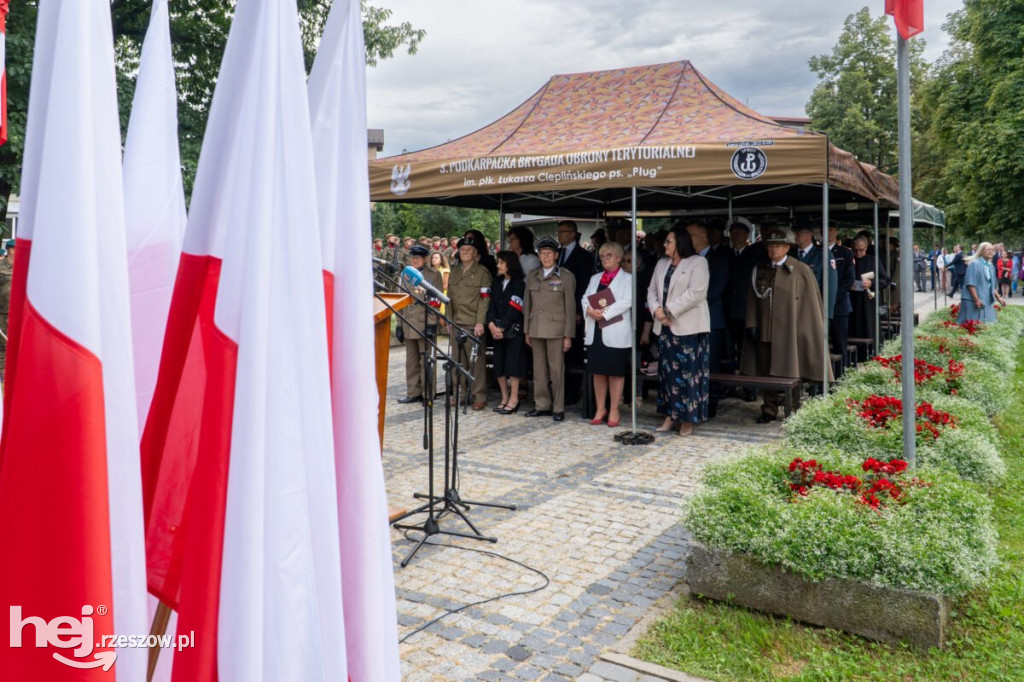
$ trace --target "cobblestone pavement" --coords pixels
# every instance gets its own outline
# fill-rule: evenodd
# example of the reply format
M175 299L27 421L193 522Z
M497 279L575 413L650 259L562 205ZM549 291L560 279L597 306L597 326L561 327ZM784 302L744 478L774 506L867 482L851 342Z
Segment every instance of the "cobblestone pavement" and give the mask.
M614 646L647 611L680 580L688 537L679 522L680 504L692 491L703 464L752 444L777 438L779 425L754 425L759 405L730 398L721 401L717 418L687 437L662 433L651 446L622 446L612 440L620 429L589 425L576 406L568 408L565 423L554 423L550 417L523 418L531 400L525 400L519 414L504 416L490 412L500 395L494 390L489 397L488 410L459 416L460 492L462 499L516 504L517 511L472 506L469 517L482 533L499 538L496 544L438 534L430 540L500 554L544 573L551 583L532 594L505 598L461 611L410 636L400 647L404 680L577 680L593 666L602 670L598 655ZM546 583L541 576L498 556L444 547L424 546L405 569L398 564L414 545L400 532L392 529L401 638L449 610L506 593L540 588ZM420 503L411 496L427 489L427 456L423 448L423 405L397 405L394 400L405 395L403 348L391 349L384 461L389 501L393 508L409 509ZM638 429L650 431L658 424L653 394L639 408ZM443 453L444 410L439 403L435 415L436 452ZM469 531L460 520L448 514L441 519L441 530Z

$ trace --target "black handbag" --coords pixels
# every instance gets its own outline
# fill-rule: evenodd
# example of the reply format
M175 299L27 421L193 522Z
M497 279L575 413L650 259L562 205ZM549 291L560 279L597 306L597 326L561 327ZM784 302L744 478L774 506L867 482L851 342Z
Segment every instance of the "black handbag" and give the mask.
M504 338L510 340L518 338L520 335L522 330L520 322L515 322L509 329L504 332Z

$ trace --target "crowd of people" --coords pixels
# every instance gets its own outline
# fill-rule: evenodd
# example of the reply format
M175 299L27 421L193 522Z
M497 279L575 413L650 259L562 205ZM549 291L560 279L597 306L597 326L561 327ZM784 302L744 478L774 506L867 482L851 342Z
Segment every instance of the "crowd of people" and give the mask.
M611 219L584 244L575 221L559 221L555 234L537 239L529 227L510 228L504 250L474 229L457 238L396 238L375 241L374 258L423 270L424 280L451 298L446 311L454 323L493 348L493 372L501 397L493 412L504 415L516 414L532 380L533 406L524 416L565 420L565 407L580 400L582 372L566 371L585 367L595 404L590 425L619 426L622 404L638 397L625 395L634 341L641 373L658 379L657 409L664 419L657 431L691 434L697 425L715 416L723 393L711 379L716 373L795 378L814 384L832 378L832 365L822 357L826 319L833 353L848 361L848 338L874 338L877 305L898 306L898 242L887 239L877 253L869 231L843 232L836 223L830 225L831 244L822 245L811 222L784 225L765 220L756 227L747 219L725 222L681 219L666 230L637 235L637 252L631 252L633 225L626 219ZM963 291L962 318L987 320L994 304L1011 294L1021 274L1020 258L997 245L983 243L966 256L958 245L949 259L942 251L927 253L914 246L914 285L920 289L930 286L944 286L947 272L952 292ZM466 387L474 411L487 408L486 354L459 343L459 357L476 379ZM422 340L398 326L407 350L407 393L399 403L423 400ZM778 418L779 391L762 389L759 424ZM415 294L438 309L441 302L421 287ZM430 315L407 317L409 323L431 328ZM640 306L633 306L634 277ZM639 316L633 337L633 311ZM756 399L749 390L741 397Z

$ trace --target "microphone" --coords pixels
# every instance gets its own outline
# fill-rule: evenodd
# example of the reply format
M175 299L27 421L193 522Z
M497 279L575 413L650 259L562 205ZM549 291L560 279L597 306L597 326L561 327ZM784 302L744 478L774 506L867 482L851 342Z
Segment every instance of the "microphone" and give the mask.
M373 263L379 266L388 272L394 272L398 270L391 261L388 261L375 257L372 258Z
M402 271L400 276L404 280L412 287L417 286L421 287L427 291L432 297L437 299L446 304L450 304L450 298L424 279L423 274L418 270L411 266L406 266Z

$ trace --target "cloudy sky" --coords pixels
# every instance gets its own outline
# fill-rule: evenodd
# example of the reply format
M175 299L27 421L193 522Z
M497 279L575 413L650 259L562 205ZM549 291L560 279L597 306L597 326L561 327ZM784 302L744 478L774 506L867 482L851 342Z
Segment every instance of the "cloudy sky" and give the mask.
M404 52L368 71L368 110L370 127L385 129L385 156L424 148L464 135L500 117L531 96L554 74L583 72L688 59L709 79L763 114L804 116L803 108L817 80L806 65L809 57L831 51L846 17L867 4L862 0L723 0L717 2L669 0L381 0L377 3L394 10L393 21L407 21L428 32L417 55L409 57ZM947 14L962 7L962 0L925 0L926 59L938 59L948 40L941 28ZM872 0L871 7L881 15L884 0Z

